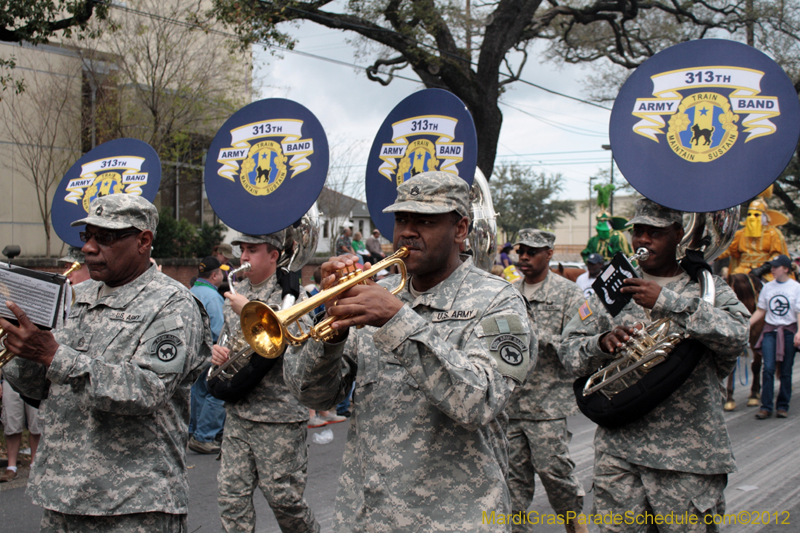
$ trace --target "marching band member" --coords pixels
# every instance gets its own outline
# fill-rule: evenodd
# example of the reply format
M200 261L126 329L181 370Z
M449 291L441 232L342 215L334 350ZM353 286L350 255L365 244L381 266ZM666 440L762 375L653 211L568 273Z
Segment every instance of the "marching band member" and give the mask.
M200 304L183 285L160 273L150 262L150 252L158 221L157 208L141 196L113 194L93 200L86 218L73 222L73 226L86 224L83 250L92 280L75 286L76 298L65 326L53 332L38 329L16 305L7 303L21 323L19 327L0 319L0 323L7 332L6 346L18 356L6 368L6 377L24 395L42 400L40 411L47 434L39 449L28 490L34 504L44 507L40 531L186 531L188 504L188 483L185 459L190 389L211 351L211 338L207 317Z
M340 334L329 342L312 342L286 350L285 376L298 400L315 409L330 409L345 398L355 380L355 402L335 506L334 531L344 533L372 531L506 531L506 525L481 523L485 515L508 514L511 509L505 479L507 452L504 435L505 407L515 387L523 382L536 358L537 345L528 325L524 301L509 284L475 267L470 259L458 254L469 228L469 187L464 180L448 172L423 172L397 186L397 200L383 211L395 213L394 247L406 247L411 251L404 261L411 276L407 287L395 297L384 287L398 287L398 276L390 276L378 284L356 285L343 293L327 313L338 318L332 325ZM332 258L322 266L324 288L333 285L336 271L355 264L359 258L347 255Z
M564 518L566 531L588 532L587 526L571 519L582 512L585 492L573 471L575 465L570 457L568 445L571 435L568 430L566 417L576 413L577 407L572 389L573 377L560 362L557 355L563 329L583 301L583 293L576 283L549 271L549 263L553 253L555 234L546 231L531 229L521 229L516 244L519 257L517 266L524 277L513 284L520 291L529 304L529 319L538 339L539 355L535 370L524 384L516 389L506 410L510 420L507 432L509 443L509 487L514 513L525 513L533 498L535 486L534 475L538 474L553 509ZM534 527L529 522L512 526L513 532L533 531Z
M268 360L253 354L250 365L241 371L259 372L263 368L267 372L254 387L236 402L225 402L227 416L221 451L221 466L218 474L220 515L224 532L254 532L256 519L253 498L256 487L260 488L268 502L282 531L295 533L318 532L319 526L303 495L307 478L307 434L308 410L297 402L284 383L282 359ZM251 268L235 287L237 294L225 293L226 301L223 309L226 323L238 329L242 307L251 300L257 300L280 307L282 302L282 288L276 276L277 265L284 243L285 231L266 235L241 235L230 244L242 247L241 262L250 262ZM227 361L230 349L214 344L212 364L218 366Z
M634 297L614 319L609 315L594 295L584 303L565 329L559 358L576 375L587 375L615 358L614 354L633 333L632 323L649 319L671 318L673 328L684 331L701 343L704 353L688 379L664 401L643 417L615 429L598 427L595 437L594 512L605 515L638 517L632 521L605 523L599 527L605 531L642 531L641 519L647 513L664 516L672 513L680 518L677 524L650 525L650 530L669 531L716 531L719 526L703 521L708 514L724 512L727 475L736 469L722 411L719 382L731 372L748 339L748 312L722 280L716 278L716 298L714 307L699 297L698 284L692 281L676 260L676 249L683 235L682 214L645 199L636 201L635 216L632 220L634 250L643 247L650 251L649 259L639 261L643 277L627 279L622 291ZM684 513L696 519L683 520Z

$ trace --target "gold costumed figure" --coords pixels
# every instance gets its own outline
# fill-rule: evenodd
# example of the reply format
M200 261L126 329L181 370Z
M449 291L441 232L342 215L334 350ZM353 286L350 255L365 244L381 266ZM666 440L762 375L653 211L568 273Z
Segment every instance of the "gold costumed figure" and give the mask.
M788 217L780 212L769 208L764 198L770 197L772 193L772 186L750 203L746 220L742 229L738 230L731 244L726 251L721 254L719 260L730 256L729 274L747 273L780 255L789 255L784 236L778 227L788 222ZM768 273L763 276L767 280L772 281L772 275Z

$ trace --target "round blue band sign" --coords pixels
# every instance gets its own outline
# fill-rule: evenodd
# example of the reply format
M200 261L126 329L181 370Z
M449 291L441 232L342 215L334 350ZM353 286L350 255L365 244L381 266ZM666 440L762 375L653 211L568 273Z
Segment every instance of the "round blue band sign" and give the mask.
M158 155L150 145L137 139L124 138L114 140L101 144L80 158L69 170L59 184L54 197L51 214L53 226L58 236L67 244L79 248L83 246L79 236L82 226L71 227L69 223L86 217L91 201L97 197L113 194L127 194L140 195L152 202L158 192L161 179L161 165Z
M395 202L397 186L418 173L435 170L451 172L460 176L471 185L473 181L477 158L477 140L475 128L471 115L461 100L450 92L439 89L426 89L415 93L404 99L394 108L381 125L370 150L366 174L365 191L371 218L382 234L391 239L394 226L394 213L382 213L383 209Z
M614 104L610 121L610 139L614 158L626 179L645 197L672 209L693 212L717 211L742 203L762 192L780 175L791 159L800 136L800 106L797 93L784 71L771 58L751 47L734 41L706 39L678 44L658 53L637 68L623 86Z
M293 101L285 99L265 99L245 106L229 118L217 133L208 152L205 171L205 184L207 196L214 211L225 224L243 233L254 235L269 234L283 229L297 221L309 210L320 194L326 179L329 162L329 149L326 135L319 121L307 108Z

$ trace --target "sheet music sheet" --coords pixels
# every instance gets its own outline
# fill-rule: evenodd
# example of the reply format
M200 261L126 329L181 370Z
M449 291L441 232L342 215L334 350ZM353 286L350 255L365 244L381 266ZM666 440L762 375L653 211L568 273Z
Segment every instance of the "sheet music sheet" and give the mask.
M0 267L0 317L16 319L5 304L6 300L10 300L20 307L37 326L55 327L56 312L59 308L59 300L61 285L20 274Z

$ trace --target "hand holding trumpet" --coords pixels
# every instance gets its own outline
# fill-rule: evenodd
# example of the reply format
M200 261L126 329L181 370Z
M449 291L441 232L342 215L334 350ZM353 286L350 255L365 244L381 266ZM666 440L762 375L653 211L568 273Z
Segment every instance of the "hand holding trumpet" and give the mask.
M49 366L59 346L51 332L39 329L17 305L10 301L6 301L6 305L20 323L18 327L0 317L0 327L5 332L4 343L6 349L15 355L42 364L46 367Z
M393 317L403 306L403 302L388 291L371 280L367 280L364 284L355 285L337 297L325 303L327 314L332 317L344 317L340 320L335 320L330 327L339 330L346 329L353 326L367 325L381 327ZM355 269L359 259L357 255L347 254L332 258L321 266L322 282L323 290L336 285L342 276ZM368 270L372 266L368 261L364 266L364 270Z

